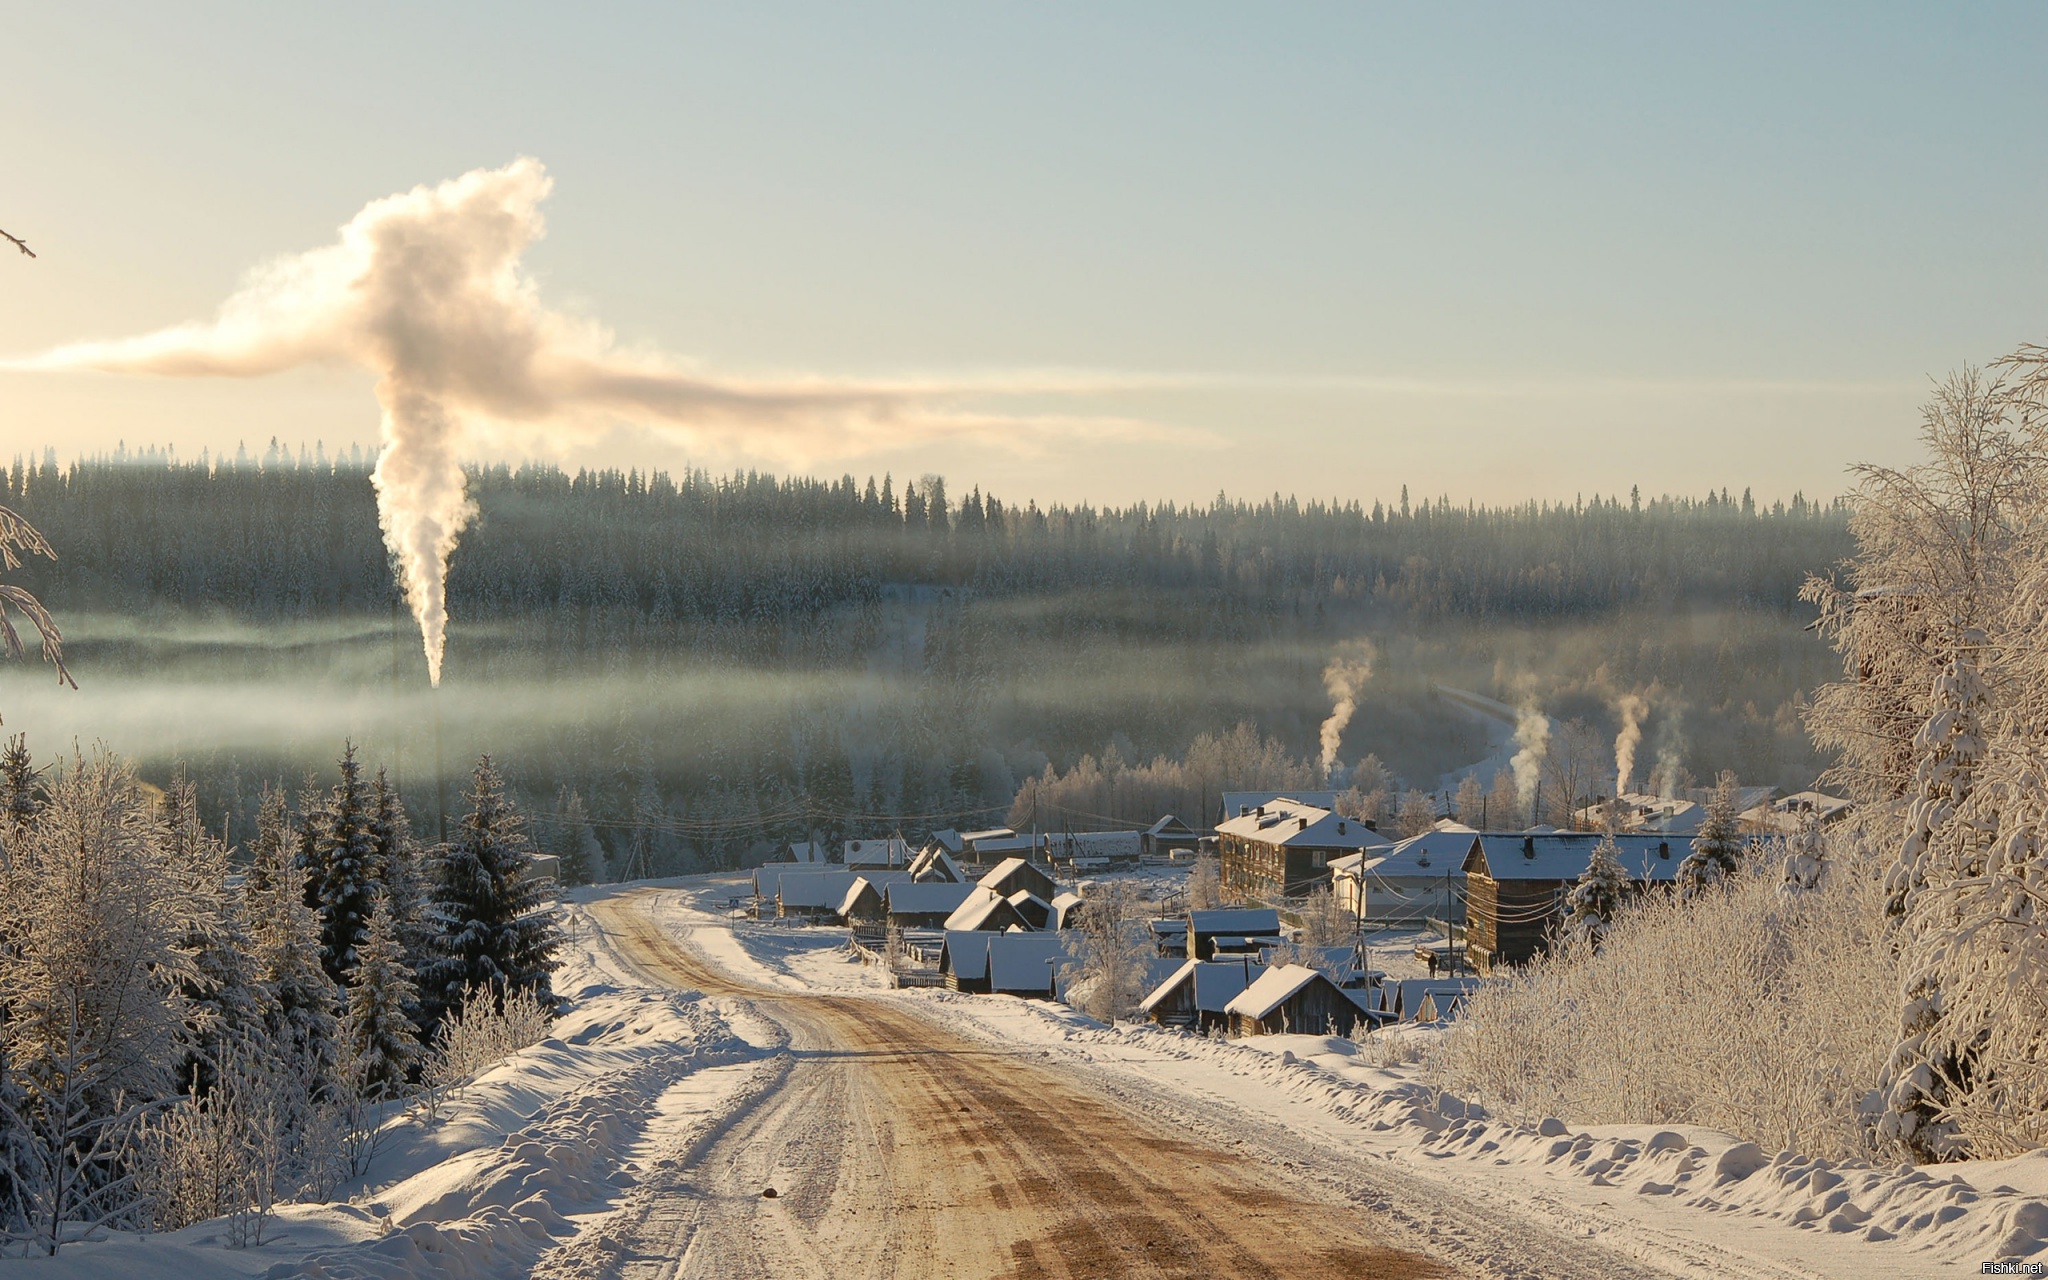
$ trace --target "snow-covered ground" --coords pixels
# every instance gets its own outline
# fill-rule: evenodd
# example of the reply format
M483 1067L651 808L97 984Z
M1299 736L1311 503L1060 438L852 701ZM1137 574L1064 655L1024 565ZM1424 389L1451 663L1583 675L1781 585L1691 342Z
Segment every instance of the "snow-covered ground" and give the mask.
M878 973L849 958L839 932L732 923L706 907L704 892L687 888L661 897L656 918L707 959L743 978L785 988L861 992L921 1009L954 1030L1063 1061L1129 1105L1247 1143L1269 1158L1340 1181L1358 1159L1392 1163L1449 1196L1486 1202L1569 1229L1658 1268L1694 1276L1852 1276L1868 1279L1974 1273L1993 1259L2048 1259L2048 1155L1927 1170L1879 1168L1766 1151L1716 1130L1643 1126L1574 1127L1554 1118L1523 1126L1489 1118L1428 1086L1413 1063L1434 1031L1415 1027L1361 1046L1337 1037L1277 1036L1220 1042L1140 1025L1103 1026L1061 1005L941 991L881 991Z
M1360 1046L1337 1037L1275 1036L1228 1043L1135 1025L1104 1027L1061 1005L937 991L895 991L851 954L840 931L733 920L723 906L734 881L672 881L640 900L665 933L739 981L773 990L835 992L888 1003L1009 1051L1034 1053L1123 1106L1361 1201L1446 1253L1495 1248L1474 1223L1536 1221L1664 1273L1706 1277L1856 1276L1860 1280L1976 1273L1991 1259L2048 1259L2048 1154L1932 1170L1884 1169L1771 1153L1712 1130L1616 1126L1579 1128L1551 1118L1526 1127L1486 1117L1429 1087L1413 1064L1434 1032L1413 1027ZM688 1166L774 1084L786 1032L741 1000L668 990L642 979L575 905L573 939L556 987L571 1000L552 1037L482 1075L429 1124L415 1114L393 1119L369 1177L337 1204L282 1208L259 1248L227 1249L220 1223L149 1238L122 1234L67 1248L60 1259L5 1265L53 1277L485 1277L605 1275L614 1224L645 1213L668 1171Z

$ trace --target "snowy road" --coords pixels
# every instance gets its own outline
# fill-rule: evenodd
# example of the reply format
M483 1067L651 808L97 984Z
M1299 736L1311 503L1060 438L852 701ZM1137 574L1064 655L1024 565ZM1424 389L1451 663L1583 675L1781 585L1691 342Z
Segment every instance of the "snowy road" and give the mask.
M650 1171L636 1209L607 1223L618 1274L631 1277L1294 1276L1408 1276L1631 1277L1661 1274L1544 1225L1428 1189L1426 1213L1396 1209L1416 1201L1412 1177L1360 1164L1339 1183L1300 1176L1269 1151L1262 1159L1212 1125L1177 1122L1150 1100L1108 1089L1027 1049L999 1047L942 1026L913 1004L884 997L799 994L752 986L714 968L660 929L630 895L592 906L616 953L646 980L734 998L782 1028L787 1050L752 1101L692 1158ZM1254 1149L1285 1138L1257 1134Z

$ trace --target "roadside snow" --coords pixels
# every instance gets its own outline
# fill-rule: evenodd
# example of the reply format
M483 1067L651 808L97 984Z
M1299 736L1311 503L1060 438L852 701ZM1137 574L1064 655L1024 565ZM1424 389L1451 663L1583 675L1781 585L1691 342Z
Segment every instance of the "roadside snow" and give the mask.
M705 908L701 891L687 889L662 897L657 916L674 935L735 975L789 989L862 990L927 1011L950 1027L1011 1048L1028 1046L1096 1077L1130 1105L1232 1131L1231 1114L1261 1122L1236 1131L1268 1135L1266 1157L1298 1166L1320 1164L1334 1181L1357 1159L1393 1162L1424 1181L1571 1228L1652 1264L1693 1275L1852 1275L1864 1280L1978 1272L1981 1262L2048 1257L2048 1152L1998 1163L1891 1169L1764 1150L1724 1133L1700 1128L1640 1126L1573 1127L1555 1118L1524 1126L1505 1122L1426 1085L1414 1064L1435 1032L1410 1026L1361 1046L1339 1037L1273 1036L1223 1042L1142 1025L1103 1026L1062 1005L947 992L878 990L880 975L847 961L841 931L738 925Z
M170 1235L111 1234L36 1263L36 1275L54 1280L191 1280L196 1277L303 1277L324 1280L456 1280L526 1275L545 1254L602 1222L627 1198L646 1163L722 1121L773 1074L779 1032L725 1000L646 987L610 949L581 904L607 891L579 891L568 910L570 938L554 983L568 1004L550 1036L478 1076L444 1104L436 1122L410 1111L388 1121L368 1178L344 1190L348 1203L282 1206L259 1248L228 1249L221 1223L202 1223Z

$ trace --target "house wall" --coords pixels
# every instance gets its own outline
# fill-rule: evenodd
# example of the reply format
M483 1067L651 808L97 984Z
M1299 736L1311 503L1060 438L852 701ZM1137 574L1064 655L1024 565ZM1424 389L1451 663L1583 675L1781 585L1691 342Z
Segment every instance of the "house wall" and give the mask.
M1545 949L1549 933L1561 913L1558 904L1568 882L1557 880L1523 880L1497 881L1475 872L1467 877L1468 906L1467 933L1469 955L1482 973L1499 966L1524 963Z
M1301 896L1330 881L1327 860L1351 851L1284 846L1237 835L1222 835L1219 840L1220 872L1225 896L1234 900L1272 902L1285 897Z

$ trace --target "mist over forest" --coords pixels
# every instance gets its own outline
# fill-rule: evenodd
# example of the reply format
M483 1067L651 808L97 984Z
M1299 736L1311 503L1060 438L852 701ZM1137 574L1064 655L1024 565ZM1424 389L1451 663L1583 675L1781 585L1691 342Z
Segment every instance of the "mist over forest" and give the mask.
M363 464L271 452L266 458L182 464L158 455L12 467L3 500L46 534L59 555L15 575L57 614L79 691L55 689L35 667L15 668L0 710L44 760L102 739L161 783L180 770L195 782L209 827L247 837L261 788L329 779L345 738L392 772L424 831L437 822L436 772L453 779L489 750L548 842L588 818L610 857L673 872L758 858L768 843L1003 822L1025 780L1084 761L1180 759L1200 737L1228 738L1320 772L1318 730L1332 709L1323 669L1343 645L1367 639L1377 655L1336 751L1340 767L1374 753L1404 785L1436 790L1440 776L1487 754L1486 731L1431 693L1439 682L1614 734L1622 695L1646 699L1643 758L1704 779L1727 767L1747 781L1801 788L1823 767L1798 720L1801 695L1840 672L1797 589L1851 553L1847 506L1839 501L1757 505L1746 494L1652 499L1631 495L1489 509L1421 499L1390 504L1222 496L1204 506L1064 507L948 490L940 477L818 480L480 467L468 479L479 513L452 556L444 685L429 691L417 630L397 593Z

